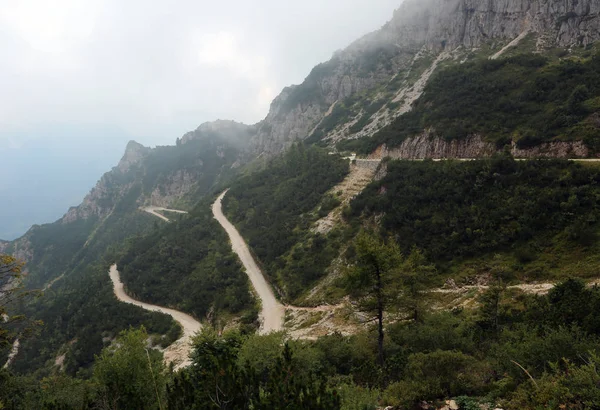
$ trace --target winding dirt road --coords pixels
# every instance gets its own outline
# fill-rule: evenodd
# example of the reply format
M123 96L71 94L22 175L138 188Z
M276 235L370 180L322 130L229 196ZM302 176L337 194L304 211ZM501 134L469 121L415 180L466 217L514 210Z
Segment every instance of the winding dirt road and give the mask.
M163 351L165 360L168 363L174 362L176 364L175 369L179 369L188 366L191 362L189 356L192 348L190 343L192 336L200 330L202 326L198 321L191 316L182 312L172 309L137 301L126 294L123 284L120 279L120 275L115 264L110 267L109 275L114 286L114 293L119 301L137 306L150 311L160 312L169 315L183 327L183 336L168 347Z
M262 303L262 308L260 316L261 320L261 327L260 332L264 334L269 332L282 330L284 321L285 311L285 307L277 301L271 288L265 279L260 269L253 258L247 245L242 237L234 226L227 220L222 211L222 200L228 191L224 191L217 199L212 206L212 210L214 217L226 231L230 239L233 251L238 255L255 290Z

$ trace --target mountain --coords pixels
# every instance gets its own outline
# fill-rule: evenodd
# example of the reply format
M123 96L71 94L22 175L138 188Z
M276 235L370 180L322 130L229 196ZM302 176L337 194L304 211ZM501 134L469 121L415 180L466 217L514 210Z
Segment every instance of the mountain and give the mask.
M573 3L560 1L509 1L487 2L456 0L420 1L406 0L396 12L392 20L381 29L362 38L344 50L337 52L331 60L316 67L302 84L285 89L274 101L267 117L258 127L258 131L253 140L253 150L256 154L279 152L296 139L313 141L326 140L329 146L342 139L353 139L371 136L392 123L395 119L411 110L413 103L421 96L433 74L442 67L479 58L498 57L504 53L510 54L514 49L545 54L558 47L577 57L582 49L589 49L600 36L599 4L591 0ZM426 156L434 156L437 152L430 152ZM455 151L455 157L463 154Z
M260 359L227 363L225 373L238 365L257 366L261 381L282 368L270 351L285 345L279 336L246 336L257 329L259 308L243 268L211 213L211 204L224 189L223 212L245 238L251 255L287 309L285 329L308 340L289 343L300 361L316 373L324 373L347 397L409 408L421 400L439 400L463 396L526 403L529 379L519 370L525 365L541 383L553 384L572 374L546 364L563 359L583 373L596 358L587 356L600 337L595 314L600 296L583 282L569 281L550 291L556 283L576 276L592 284L598 280L600 175L595 161L581 163L564 159L596 159L600 145L600 7L595 1L513 0L479 2L464 0L405 0L386 25L334 54L332 59L314 68L302 84L284 89L263 121L251 126L223 120L205 124L178 139L175 145L150 149L131 141L117 166L104 175L82 202L52 224L34 226L19 240L0 243L0 253L11 253L27 262L26 286L45 289L44 296L20 308L32 318L44 321L36 336L24 340L12 366L18 372L44 375L61 372L84 379L92 374L95 357L130 325L147 327L153 345L167 345L177 338L179 328L168 317L117 302L106 271L116 262L129 295L144 301L185 311L220 332L229 327L240 328L240 335L216 338L214 351ZM372 305L365 307L364 292L382 287L356 275L373 270L363 264L378 263L390 274L386 325L388 362L384 368L370 328ZM142 211L147 205L189 211L163 222ZM195 389L189 372L172 388L184 395ZM397 267L370 255L372 249L394 253ZM476 161L396 161L429 158L480 159ZM207 354L212 342L207 341L199 354Z
M76 370L89 364L102 346L100 334L108 329L119 329L118 323L144 323L149 331L167 334L173 323L159 314L142 314L134 320L126 318L136 311L133 307L122 314L118 303L112 301L112 290L105 278L108 266L116 261L134 238L155 234L159 227L153 217L139 209L146 206L161 206L192 210L197 202L210 193L234 173L242 151L248 144L248 127L230 122L217 122L204 125L180 139L176 145L149 149L131 140L119 164L102 177L78 207L73 207L60 219L53 223L33 226L25 235L13 241L0 243L0 252L12 254L27 262L26 283L28 288L45 289L45 297L27 309L31 316L47 322L55 322L54 327L44 327L41 336L23 343L14 365L16 369L41 367L57 349L65 349L69 342L76 341L68 351L77 353L67 355L66 368ZM234 264L234 274L242 281L237 284L247 290L246 278ZM47 355L39 355L39 345L46 340L53 340L52 348L44 350ZM206 225L203 215L187 221L193 225ZM232 253L221 239L219 253L224 256ZM240 296L236 310L249 307L249 302ZM206 234L197 233L186 245L191 247ZM198 309L206 309L217 295L212 293L209 300ZM207 250L199 244L203 256L216 250ZM87 325L74 325L85 316ZM208 235L213 238L221 232L214 229ZM194 262L187 259L186 266L193 266ZM57 315L62 318L60 324L56 324ZM105 306L106 311L99 310L98 306Z
M124 146L119 138L123 135L116 130L100 128L92 130L63 128L55 128L36 130L37 139L26 140L27 136L20 136L26 141L20 146L6 147L2 177L0 184L0 195L2 199L0 206L0 238L7 240L17 238L26 232L32 224L39 224L58 219L69 206L77 205L102 173L117 162Z

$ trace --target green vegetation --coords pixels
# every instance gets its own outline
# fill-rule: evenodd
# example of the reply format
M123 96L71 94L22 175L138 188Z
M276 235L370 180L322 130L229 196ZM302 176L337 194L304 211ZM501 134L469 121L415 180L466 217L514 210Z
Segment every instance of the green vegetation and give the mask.
M524 278L566 277L560 272L572 264L572 256L596 255L598 247L596 222L600 217L600 204L598 200L599 169L566 161L515 161L509 158L467 162L389 162L387 177L368 187L352 204L346 216L357 225L363 217L380 216L383 233L394 237L405 254L415 246L425 251L428 258L436 263L443 271L479 260L486 260L486 255L509 254L513 259L507 262L507 279ZM587 270L570 269L568 274L588 275L595 270L588 265L594 262L589 259ZM491 268L479 268L483 273Z
M245 141L232 138L227 140L209 133L175 147L161 147L150 152L146 158L125 172L116 169L103 176L101 188L92 204L98 212L69 222L60 221L35 227L18 243L33 256L27 266L28 274L24 283L29 289L42 288L52 283L40 298L16 307L34 321L42 323L30 337L22 338L19 353L11 367L18 373L34 373L41 377L57 370L55 359L65 354L63 369L69 375L90 376L94 357L123 330L131 326L145 326L155 344L166 346L178 338L181 329L170 317L121 303L115 299L107 268L118 260L145 271L148 261L156 262L144 281L136 282L139 273L124 266L123 279L134 294L149 302L158 302L181 307L203 319L209 309L213 309L212 319L215 323L233 312L244 317L242 321L252 329L257 316L246 282L220 228L216 229L206 205L178 223L167 224L139 210L139 200L152 192L166 194L172 179L195 181L181 202L189 208L234 171L230 169ZM182 298L182 285L195 289L194 298ZM6 252L15 252L14 244Z
M446 67L432 77L420 99L414 105L413 110L405 114L371 138L355 141L343 141L338 148L342 150L357 150L363 153L370 153L378 146L384 143L391 147L399 145L406 139L431 128L440 136L448 140L461 139L474 134L480 134L500 148L514 140L520 148L532 147L551 140L581 140L596 153L600 146L600 128L597 98L600 94L600 52L586 58L570 58L556 61L539 55L527 54L496 60L482 59Z
M225 141L212 133L182 146L158 148L126 173L115 171L105 176L99 215L37 227L29 232L23 251L32 253L27 287L41 287L60 277L39 299L0 307L0 313L21 311L40 326L26 326L18 315L0 323L0 352L4 355L17 334L23 340L17 359L9 370L0 370L0 409L306 409L373 409L388 406L409 410L425 401L437 408L451 397L464 409L476 409L482 404L510 409L582 409L599 407L600 290L572 277L597 277L600 266L600 167L561 161L517 162L506 156L471 162L387 162L387 173L344 207L342 224L324 235L311 230L317 220L342 204L339 197L329 192L349 173L348 162L316 147L298 144L260 169L235 178L224 200L225 213L238 227L283 300L301 300L324 274L333 273L324 292L333 297L348 296L366 325L349 337L336 333L309 341L290 340L284 332L256 336L257 308L241 266L231 250L226 235L209 212L215 189L234 173L243 141ZM345 144L367 151L384 142L392 146L430 127L449 140L479 132L500 148L514 138L520 147L532 147L545 141L582 139L595 151L600 145L600 55L561 60L523 54L497 61L479 60L443 69L431 82L413 110L371 139ZM193 365L178 372L165 366L159 349L179 338L180 328L170 317L117 302L107 271L116 260L128 291L134 298L183 310L206 322L203 332L194 339ZM359 132L386 101L371 90L338 103L310 137L315 143L341 123L362 114L349 132ZM154 193L166 195L172 179L196 181L180 202L192 212L166 223L139 212L140 200ZM314 69L304 84L291 90L284 105L324 104L319 81L338 67L335 59ZM441 292L429 292L449 279L462 283L487 283L466 295L471 300L449 311L437 310ZM375 48L358 61L357 74L364 77L392 69L396 49ZM507 285L513 282L559 279L560 283L546 295L529 295ZM408 73L389 83L387 93L415 79L429 65L431 56L423 56ZM0 260L0 286L7 285L6 275L20 278L21 264L3 256ZM303 326L325 319L328 312L316 309ZM17 286L6 294L28 296ZM222 331L231 322L236 329Z
M143 326L154 335L170 335L169 340L163 340L167 344L177 339L180 332L179 326L168 316L160 313L146 311L134 306L117 302L113 294L112 284L108 277L109 263L92 265L78 271L78 275L69 275L57 283L57 290L46 291L26 312L29 316L43 323L32 337L23 340L17 358L11 367L14 371L23 373L40 368L40 375L47 375L54 363L58 351L62 348L65 352L64 368L67 374L85 376L89 374L95 355L123 329L133 326Z
M284 343L281 333L264 336L244 336L236 332L230 332L218 337L215 331L206 330L194 340L193 365L175 374L164 366L161 353L146 347L147 334L143 328L121 333L115 344L104 349L94 365L92 379L82 380L60 375L52 375L38 381L28 377L16 377L0 369L0 395L4 409L118 409L250 409L298 409L332 410L340 409L340 396L326 384L326 380L319 371L319 357L316 350L302 343Z
M375 314L377 320L378 342L378 358L379 366L383 369L385 363L384 350L384 312L392 301L396 298L398 290L396 286L398 281L397 266L401 264L399 250L392 238L386 243L373 235L362 232L358 236L356 241L357 255L357 264L350 272L348 276L348 289L351 295L360 301L360 310Z
M223 201L225 211L232 222L237 226L273 283L284 292L287 297L294 298L311 283L320 278L336 253L334 249L326 249L323 254L324 237L310 232L311 225L318 217L314 211L320 203L324 194L343 179L348 171L348 162L340 158L328 155L326 151L313 147L295 145L290 151L280 158L276 158L265 170L236 180Z
M284 115L298 106L306 106L310 104L324 104L325 102L321 89L320 82L323 78L330 76L336 68L337 60L334 58L328 62L322 63L313 68L311 72L302 84L283 90L289 93L282 106L279 115Z
M221 336L207 328L194 340L193 365L177 373L172 373L162 365L159 352L146 349L145 342L147 336L143 330L132 330L121 334L117 343L105 348L93 368L93 376L88 380L75 379L62 375L48 375L41 381L0 371L0 396L6 409L80 409L95 408L102 403L119 403L119 408L152 408L185 409L214 408L369 409L390 405L407 410L424 400L439 408L446 399L453 398L467 409L483 404L493 404L508 409L587 409L599 406L597 370L600 338L598 315L600 307L600 289L587 287L580 281L570 280L558 285L546 296L512 295L501 289L498 299L481 295L479 309L438 312L425 311L420 321L406 320L386 326L384 380L376 365L378 354L376 330L345 337L337 333L314 341L286 341L281 333L263 336L227 332ZM497 312L493 324L490 320L490 311Z
M196 202L213 189L220 179L228 177L233 174L231 166L239 154L241 149L247 142L241 135L238 140L226 140L210 133L188 141L186 144L173 146L161 146L154 149L143 162L142 169L137 177L142 183L143 189L142 193L148 195L158 187L160 191L164 186L169 184L170 178L193 179L193 190L180 200L180 205L192 208Z
M385 99L381 99L371 103L365 110L361 117L348 129L351 134L355 134L363 130L364 127L368 125L371 121L372 116L380 110L386 103Z
M162 354L146 346L148 335L143 328L139 330L133 330L122 332L116 340L116 346L105 348L97 359L94 368L93 379L98 385L98 402L107 403L111 407L129 409L162 409L165 403L167 374L162 359Z
M187 410L214 408L257 409L306 409L327 410L340 409L339 398L336 393L328 388L323 377L318 377L316 370L319 366L313 350L298 343L284 343L280 334L272 334L268 336L252 336L245 338L235 332L226 334L222 338L210 331L205 331L195 340L194 365L175 375L173 383L169 388L169 408Z
M226 234L214 219L210 211L210 204L208 200L202 202L189 216L184 218L178 223L174 223L132 242L118 264L122 279L129 293L138 299L165 306L172 306L189 313L198 318L204 318L211 310L214 317L223 311L238 313L253 306L254 302L250 293L248 281L236 256L232 253Z
M353 106L355 102L348 99L342 102L337 102L328 116L324 117L321 123L316 128L306 141L307 144L317 143L329 133L333 131L338 125L346 123L348 121L357 114Z

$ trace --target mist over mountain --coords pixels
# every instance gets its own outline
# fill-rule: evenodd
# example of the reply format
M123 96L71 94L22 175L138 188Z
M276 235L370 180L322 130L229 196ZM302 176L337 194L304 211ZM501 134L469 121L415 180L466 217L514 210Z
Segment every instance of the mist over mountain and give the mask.
M61 127L55 130L47 129L35 132L36 138L5 148L0 183L0 238L7 240L14 239L24 234L32 225L52 222L62 217L69 207L77 205L95 184L103 173L118 163L129 136L109 127L102 127L73 129L73 127ZM18 135L13 135L14 140L19 141Z
M0 373L0 409L92 409L100 408L201 410L206 408L351 410L582 409L600 407L600 287L600 4L595 0L399 0L386 25L365 35L370 4L360 1L282 4L264 0L262 9L243 3L226 11L252 25L277 32L265 37L280 42L298 27L327 42L341 26L364 27L359 36L276 95L271 67L259 52L262 43L217 22L223 5L193 5L182 0L191 16L179 16L166 25L152 51L173 44L171 59L151 58L131 81L91 83L110 96L118 88L128 96L101 113L108 118L118 111L144 138L169 138L169 145L158 145L118 132L71 129L70 138L60 141L61 132L48 132L40 145L6 138L13 151L3 196L14 190L36 207L70 197L53 191L59 186L77 190L97 163L112 162L88 193L54 222L33 226L18 239L0 242L0 356L7 359ZM208 17L220 31L195 38L192 49L206 72L189 61L174 83L151 81L157 68L163 81L174 74L164 67L177 58L187 24ZM132 27L139 47L171 13L150 1ZM191 108L182 117L204 112L184 135L161 134L187 100ZM118 48L132 52L112 74L136 69L137 46ZM126 21L131 9L114 4L106 15ZM270 104L269 112L259 120L252 116ZM281 67L298 61L287 53ZM207 111L220 120L201 122ZM245 105L249 120L238 122ZM27 183L33 196L18 190ZM83 61L68 60L71 69ZM231 115L216 114L228 107ZM51 158L53 167L40 165Z
M77 205L102 174L116 165L128 141L133 139L147 146L168 145L203 122L221 118L254 123L265 117L272 98L288 83L301 81L309 69L364 32L379 29L397 5L397 0L353 0L350 8L347 1L335 0L326 4L313 0L283 7L279 1L267 0L251 3L237 0L235 5L178 0L174 8L167 2L100 0L89 3L63 0L51 5L43 0L28 0L0 5L0 48L6 56L0 64L0 89L4 90L0 103L0 149L9 154L3 165L3 179L0 183L0 238L11 239L23 234L32 224L49 223L59 218L68 206Z

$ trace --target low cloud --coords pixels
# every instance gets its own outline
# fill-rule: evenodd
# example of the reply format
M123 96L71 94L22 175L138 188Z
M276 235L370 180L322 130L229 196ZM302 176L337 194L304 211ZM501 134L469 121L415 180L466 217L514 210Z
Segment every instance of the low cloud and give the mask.
M326 2L310 0L292 4L275 0L214 2L185 0L174 1L110 0L20 0L0 4L0 48L3 52L0 68L0 135L5 145L20 146L19 138L41 138L40 129L101 124L119 129L147 144L172 143L175 138L205 121L224 118L253 123L264 117L273 98L287 85L301 82L313 66L361 35L378 28L389 19L401 0L330 0ZM35 136L26 137L29 129Z

